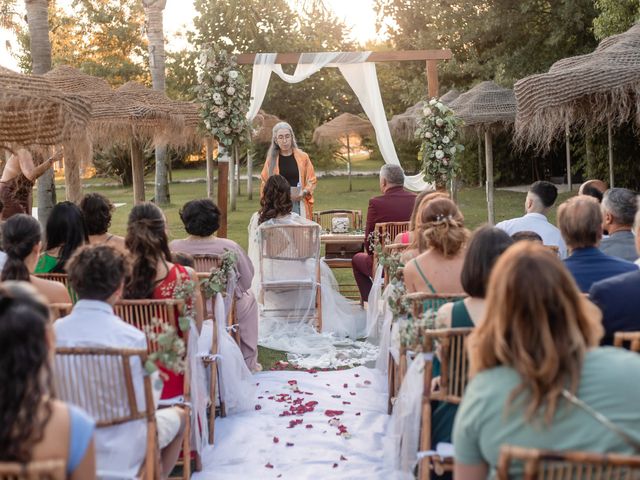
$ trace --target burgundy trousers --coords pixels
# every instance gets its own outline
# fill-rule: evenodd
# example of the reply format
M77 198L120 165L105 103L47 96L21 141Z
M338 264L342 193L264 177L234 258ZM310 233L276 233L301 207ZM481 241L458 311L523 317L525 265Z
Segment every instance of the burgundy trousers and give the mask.
M372 286L372 278L373 256L363 252L354 255L352 259L352 267L355 280L359 290L362 301L364 302L368 301L368 297Z

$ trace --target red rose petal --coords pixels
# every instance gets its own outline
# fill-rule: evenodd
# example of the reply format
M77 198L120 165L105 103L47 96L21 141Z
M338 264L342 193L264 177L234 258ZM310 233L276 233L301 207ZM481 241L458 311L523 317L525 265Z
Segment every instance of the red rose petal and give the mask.
M257 411L262 409L262 406L258 404L256 404L254 408Z
M344 383L343 386L343 388L348 388L348 384L346 383Z
M342 461L347 461L347 458L342 455L340 457L341 462Z
M341 410L325 410L324 414L329 417L333 417L336 416L341 415L345 412Z
M371 383L371 381L367 380L365 380L364 383L366 385L370 385Z
M271 463L267 463L265 466L266 468L273 469L274 467Z
M273 443L279 443L279 438L275 436L273 438Z
M338 467L338 463L334 463L333 466L333 468L337 468ZM271 468L273 468L272 466Z
M356 416L360 416L361 414L361 412L359 412L355 413Z
M294 443L288 442L286 443L286 447L290 447L294 446Z
M308 424L304 427L308 429L314 428L313 427L313 425L312 424Z
M290 385L296 385L297 383L297 381L295 380L289 380L288 383Z

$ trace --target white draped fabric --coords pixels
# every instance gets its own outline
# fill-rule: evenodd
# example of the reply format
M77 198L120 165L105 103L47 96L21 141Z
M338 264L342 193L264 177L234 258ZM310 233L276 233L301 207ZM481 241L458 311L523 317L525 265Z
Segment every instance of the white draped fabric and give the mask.
M319 244L317 258L298 262L263 259L264 265L260 264L260 252L261 228L276 225L318 225L294 213L258 225L258 213L252 217L249 228L248 254L255 268L252 290L260 302L259 345L288 352L288 360L303 368L333 368L356 365L374 361L378 351L377 346L358 340L366 335L366 321L365 314L358 305L351 304L337 291L337 283L330 268L319 259ZM322 333L317 332L314 323L315 292L305 288L302 283L305 279L313 278L317 263L320 262L320 280L322 315ZM290 284L300 280L300 287L288 287L288 291L268 293L261 297L262 274L268 277L265 281L279 280ZM287 310L274 312L280 306Z
M425 354L418 354L411 362L403 381L397 398L394 404L392 415L387 427L387 441L384 452L385 466L390 470L398 470L408 473L412 473L416 465L419 446L423 389L423 375L425 363Z
M373 282L368 299L367 316L367 337L370 341L378 343L381 335L381 321L383 314L384 305L383 292L383 286L384 282L383 275L384 270L382 265L378 265L373 280Z
M377 142L386 164L400 165L390 133L384 109L376 72L375 63L366 61L371 52L324 52L322 53L305 53L301 54L293 76L283 72L281 65L275 63L277 54L271 53L262 53L256 54L252 79L251 92L251 103L246 118L251 121L255 118L263 102L270 78L271 72L275 72L280 78L289 83L297 83L306 79L324 67L338 67L358 98L367 116L375 129ZM405 187L411 190L418 191L424 190L428 185L424 180L422 174L405 177Z

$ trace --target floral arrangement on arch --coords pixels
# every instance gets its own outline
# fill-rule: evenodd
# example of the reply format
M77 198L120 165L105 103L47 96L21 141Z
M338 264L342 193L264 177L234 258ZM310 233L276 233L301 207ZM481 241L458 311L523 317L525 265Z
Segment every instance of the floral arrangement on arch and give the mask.
M206 131L215 137L222 146L228 148L233 144L248 137L250 130L250 124L246 118L250 99L246 81L237 64L236 57L217 47L208 47L202 51L199 58L198 79L199 84L196 89L201 106L201 115Z
M464 146L458 143L459 132L462 122L447 105L434 98L423 106L422 115L418 121L415 135L422 143L417 157L422 163L424 178L426 182L433 182L438 186L444 186L460 171L460 165L456 158L458 153L464 151Z

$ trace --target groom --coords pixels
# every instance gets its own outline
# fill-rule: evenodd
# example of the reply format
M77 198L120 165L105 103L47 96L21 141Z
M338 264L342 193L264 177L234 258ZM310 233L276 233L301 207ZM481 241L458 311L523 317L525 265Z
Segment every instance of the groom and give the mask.
M369 242L369 236L374 230L376 223L409 221L412 213L416 195L403 189L405 176L402 168L398 165L385 164L380 171L380 190L384 194L373 198L369 201L366 220L365 239L366 251L355 255L352 260L352 266L355 279L359 289L362 302L367 301L372 285L373 251Z

